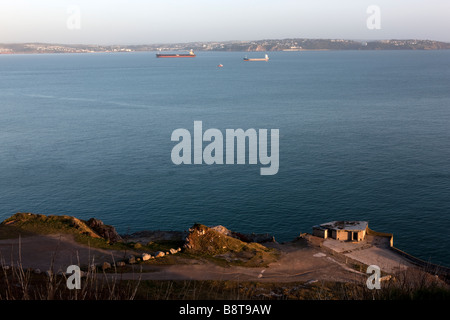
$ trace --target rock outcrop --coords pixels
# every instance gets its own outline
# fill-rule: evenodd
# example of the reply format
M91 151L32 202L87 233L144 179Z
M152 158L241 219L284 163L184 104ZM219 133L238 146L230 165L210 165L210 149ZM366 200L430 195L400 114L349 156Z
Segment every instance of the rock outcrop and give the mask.
M141 257L142 257L142 261L146 261L151 259L151 255L147 253L143 253Z
M121 236L117 233L114 227L109 225L105 225L102 221L94 218L90 218L86 223L91 229L95 231L98 235L106 240L110 243L112 244L117 242L122 241L122 240Z
M14 226L32 232L36 231L46 233L54 233L58 232L67 233L79 233L94 238L103 239L112 244L122 240L121 236L118 234L113 226L106 225L99 219L92 218L87 221L66 215L47 215L28 213L17 213L5 220L1 224L10 226Z
M275 237L267 233L265 234L257 234L253 233L249 234L244 234L237 232L232 231L223 226L219 225L217 226L216 226L210 228L218 232L227 236L235 238L248 243L255 242L259 243L270 242L275 242Z
M274 261L278 259L278 251L268 248L258 243L248 243L227 234L233 233L224 227L216 228L210 228L200 224L196 224L189 230L189 234L185 241L184 248L188 253L206 255L225 260L231 263L235 263L246 266L261 266Z

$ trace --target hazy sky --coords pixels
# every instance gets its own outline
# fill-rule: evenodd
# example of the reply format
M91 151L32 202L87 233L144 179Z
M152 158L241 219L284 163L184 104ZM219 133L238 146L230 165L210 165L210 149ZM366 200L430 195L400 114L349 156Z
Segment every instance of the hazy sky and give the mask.
M302 37L313 38L375 39L408 38L450 41L450 0L444 0L235 0L40 0L0 0L0 43L29 42L87 43L94 44L139 44L173 42L247 40ZM371 15L366 10L371 4L380 7L380 29L369 29L366 22Z

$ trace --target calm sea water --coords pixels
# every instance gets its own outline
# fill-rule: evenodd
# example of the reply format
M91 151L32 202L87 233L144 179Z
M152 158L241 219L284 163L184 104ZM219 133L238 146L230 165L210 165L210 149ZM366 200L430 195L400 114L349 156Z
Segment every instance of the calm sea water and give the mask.
M243 62L244 53L199 53L195 59L156 59L154 53L51 55L0 55L0 220L18 212L71 215L84 219L95 217L115 226L122 233L148 229L185 230L197 222L209 225L221 224L239 232L273 233L278 241L291 240L301 232L310 232L313 225L333 220L367 220L374 230L394 233L394 245L425 260L450 265L450 105L450 51L382 51L378 52L271 52L269 62ZM175 143L170 140L172 131L178 128L193 130L194 120L202 120L204 129L280 129L280 170L275 176L260 176L259 165L173 165L170 154Z

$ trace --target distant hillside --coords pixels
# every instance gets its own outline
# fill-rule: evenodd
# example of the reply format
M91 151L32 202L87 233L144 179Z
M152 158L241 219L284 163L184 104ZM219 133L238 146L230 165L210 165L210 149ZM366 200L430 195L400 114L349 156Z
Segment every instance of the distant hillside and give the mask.
M268 40L232 42L200 44L195 47L196 44L191 44L190 48L198 50L231 51L291 51L314 50L433 50L450 49L450 43L426 40L401 40L363 41L359 41L340 39L307 39L297 38L296 39Z
M236 51L240 52L259 51L293 51L316 50L446 50L450 49L450 43L428 40L390 40L368 41L360 41L340 39L318 39L294 38L292 39L278 39L247 41L203 42L176 43L168 44L130 45L86 45L80 44L76 45L60 44L33 43L11 44L0 44L0 54L50 53L79 53L102 52L121 52L144 51L186 51L192 49L195 51Z

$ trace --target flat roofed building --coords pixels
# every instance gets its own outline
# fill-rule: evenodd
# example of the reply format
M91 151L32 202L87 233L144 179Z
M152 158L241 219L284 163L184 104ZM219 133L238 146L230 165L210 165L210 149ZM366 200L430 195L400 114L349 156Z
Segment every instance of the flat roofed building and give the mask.
M368 221L333 221L315 226L313 226L313 235L319 237L326 239L326 238L330 238L343 241L361 241L365 239L366 234L368 226Z

